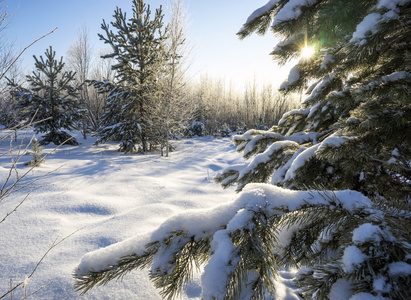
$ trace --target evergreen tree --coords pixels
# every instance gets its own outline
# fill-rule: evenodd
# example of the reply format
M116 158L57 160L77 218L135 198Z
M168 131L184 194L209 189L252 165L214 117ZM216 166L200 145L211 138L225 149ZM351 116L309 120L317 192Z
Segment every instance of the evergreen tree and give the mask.
M12 128L18 126L19 122L19 118L18 113L15 108L18 101L18 99L12 95L9 91L2 93L0 101L0 124L5 126L7 128ZM19 86L12 80L8 79L13 85L14 86Z
M372 197L382 196L388 199L404 199L410 192L407 182L411 175L408 164L411 153L410 149L409 122L410 118L409 83L409 46L408 1L394 1L389 3L384 1L312 1L302 4L297 1L271 1L264 7L252 14L238 34L243 38L253 31L264 32L266 19L273 18L273 31L284 38L272 52L273 57L280 63L299 56L302 50L311 47L314 52L311 57L302 57L290 73L289 78L281 87L286 92L303 90L307 82L314 82L306 92L309 96L303 101L301 108L286 113L277 125L267 133L255 131L235 138L233 142L240 146L238 150L243 151L246 158L266 150L269 145L281 140L295 141L272 154L269 161L240 174L232 171L220 177L220 182L230 175L232 179L224 181L224 186L238 181L240 190L247 182L266 182L274 172L272 183L288 188L305 189L307 184L314 183L330 189L353 189Z
M165 33L161 30L163 26L163 19L162 8L157 9L152 20L150 6L145 4L142 0L132 0L132 16L129 20L118 6L112 16L116 19L110 23L116 32L112 31L107 23L103 21L102 28L105 32L105 36L99 34L100 39L111 46L113 52L102 58L115 58L118 62L112 67L116 74L116 82L102 81L92 81L93 85L101 92L108 92L108 97L105 106L105 112L102 117L102 121L105 126L100 130L98 143L104 143L110 140L120 141L120 151L125 152L137 151L141 147L141 151L147 151L149 145L156 143L152 124L153 96L157 90L157 70L161 67L162 55L162 42L165 38Z
M205 265L202 277L202 299L265 299L275 296L274 282L278 268L292 266L299 269L296 281L304 299L411 299L411 244L410 225L411 103L410 98L411 68L411 0L356 1L352 0L270 0L267 4L252 13L238 34L243 38L254 32L264 34L269 27L282 39L271 54L281 63L300 56L304 48L313 47L311 56L301 57L282 86L284 92L305 91L308 95L299 108L284 114L278 125L266 131L252 130L232 138L238 149L250 162L244 165L230 167L216 178L225 186L237 183L241 193L236 200L211 210L176 216L167 221L148 238L141 237L130 253L122 253L114 246L99 253L108 257L96 270L92 264L97 254L84 257L76 272L78 288L86 291L94 286L122 276L134 268L151 266L151 277L164 296L175 297L192 277L192 266ZM107 252L116 254L116 264ZM145 242L147 248L141 249L140 244Z
M58 145L64 142L73 145L78 145L76 139L60 129L72 130L77 122L81 117L83 112L80 108L77 98L78 94L76 89L72 84L74 80L75 73L64 70L63 56L59 61L55 59L56 54L50 46L45 53L45 58L34 56L36 70L32 74L27 76L27 81L30 85L29 88L25 88L14 86L11 92L13 96L19 99L17 106L21 114L21 118L33 123L36 133L46 133L40 142L42 144L47 144L51 142Z

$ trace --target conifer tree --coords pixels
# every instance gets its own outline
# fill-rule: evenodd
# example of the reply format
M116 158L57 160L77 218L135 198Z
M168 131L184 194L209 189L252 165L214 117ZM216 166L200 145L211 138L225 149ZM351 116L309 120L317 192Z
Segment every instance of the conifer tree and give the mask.
M12 89L12 95L20 100L17 106L21 114L21 118L32 122L36 133L46 133L40 142L42 144L47 144L51 142L58 145L64 142L73 145L78 145L76 139L61 129L71 130L74 129L76 123L81 117L83 112L79 106L77 89L73 85L75 73L64 70L63 56L57 61L55 52L51 46L45 51L45 57L41 56L38 58L34 56L36 69L32 74L27 76L28 88L16 87Z
M359 191L368 196L402 199L410 194L409 185L405 184L411 175L408 163L411 155L409 129L410 111L409 90L410 70L409 57L410 27L407 23L409 19L409 1L375 1L311 1L303 4L298 1L271 1L264 7L252 14L238 34L243 38L253 31L264 32L267 18L273 18L272 30L284 38L271 53L280 64L298 56L310 46L313 52L311 57L301 57L282 86L285 92L303 90L307 82L314 82L306 91L307 96L300 108L286 113L277 125L268 132L251 131L244 135L235 137L234 142L247 158L267 150L268 146L278 141L289 141L266 162L249 166L240 173L231 171L220 177L220 181L224 180L224 186L238 181L240 189L249 182L265 182L272 177L272 184L295 189L305 189L307 184L314 183L330 189L351 189ZM231 180L225 180L229 174Z
M411 25L411 0L356 1L352 0L272 0L252 13L238 34L243 38L254 32L262 34L269 28L282 39L271 54L282 64L293 58L300 58L282 87L283 92L304 91L307 95L300 108L285 113L278 125L266 131L251 130L232 139L249 163L229 168L216 178L224 186L238 183L239 196L233 201L211 210L174 216L148 237L136 238L135 251L122 252L123 243L85 257L76 272L78 288L86 291L94 286L122 276L134 268L150 266L153 283L169 298L175 297L192 277L192 266L205 265L201 281L203 299L266 299L275 296L274 282L279 268L292 266L300 269L295 279L304 299L411 299L411 237L409 233L411 216L410 198L411 166L411 102L409 96L411 80ZM313 47L310 56L300 57L303 48ZM108 258L96 268L95 261L100 254ZM145 250L139 247L145 242Z
M102 28L106 35L99 34L100 39L111 46L113 52L102 58L115 58L118 62L112 67L116 74L115 82L103 81L92 81L93 85L101 92L108 92L105 108L105 112L102 117L104 127L100 130L98 143L104 143L110 140L120 141L120 151L125 152L137 151L140 147L143 152L147 151L151 142L155 143L155 135L152 131L152 122L153 96L158 88L156 74L162 60L162 42L166 36L163 30L163 17L162 8L157 9L152 20L150 6L145 4L143 0L132 0L132 16L129 20L122 9L117 7L113 16L115 20L110 23L116 32L111 31L109 24L103 21Z

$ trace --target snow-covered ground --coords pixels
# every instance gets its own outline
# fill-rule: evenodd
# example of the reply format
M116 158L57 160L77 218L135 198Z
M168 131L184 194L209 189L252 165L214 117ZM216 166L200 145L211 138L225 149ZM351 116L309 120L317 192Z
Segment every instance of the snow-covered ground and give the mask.
M218 170L243 162L229 138L217 139L206 137L173 142L177 150L171 153L168 159L157 154L127 155L117 152L117 146L113 144L93 146L94 138L83 139L76 135L81 146L63 146L47 157L46 163L30 172L28 179L33 179L48 173L52 173L36 182L39 186L16 211L0 224L0 297L8 290L11 278L15 284L30 274L37 263L52 244L79 230L48 253L44 260L26 286L27 295L45 287L29 298L36 299L78 299L78 293L74 292L72 273L82 257L86 253L155 229L169 217L186 210L212 207L235 198L234 188L225 190L211 180ZM124 280L93 289L81 298L88 299L162 299L148 278L148 270L138 270L127 275ZM27 190L15 193L0 204L0 220L27 195ZM199 299L202 290L196 278L180 299ZM10 164L10 155L0 156L0 178L1 184ZM20 174L29 168L23 164L31 158L25 155L18 165ZM0 145L0 153L7 152L11 143L4 140ZM23 292L20 287L15 293L13 299L22 299ZM284 283L291 280L292 274L283 271ZM44 152L50 152L55 146L48 145ZM18 143L24 133L20 132Z

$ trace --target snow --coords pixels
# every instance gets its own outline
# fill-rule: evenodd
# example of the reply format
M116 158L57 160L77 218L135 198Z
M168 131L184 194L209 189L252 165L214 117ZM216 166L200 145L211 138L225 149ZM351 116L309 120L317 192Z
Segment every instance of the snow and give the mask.
M377 7L380 8L386 8L390 10L395 10L398 6L402 6L406 4L410 0L379 0Z
M400 154L398 148L396 148L392 151L392 155L395 156L400 156Z
M128 155L117 152L118 145L110 144L94 146L95 138L82 139L80 134L73 133L81 146L62 146L48 157L45 164L29 173L30 178L37 178L49 172L53 173L38 181L39 186L18 210L2 223L2 237L0 243L1 263L0 293L8 289L11 278L15 283L25 281L28 294L43 286L47 286L35 294L34 299L78 299L78 293L74 292L72 274L74 270L79 274L92 270L104 269L118 258L131 253L141 252L146 243L159 239L176 229L183 229L200 238L205 234L204 230L217 233L212 246L222 254L215 259L227 259L232 245L231 240L226 238L229 231L239 227L242 221L249 216L252 209L271 198L278 205L288 206L293 209L305 203L303 199L311 198L308 192L295 192L265 185L249 185L239 197L232 188L224 190L211 180L217 171L232 165L245 162L236 152L229 139L198 138L174 142L177 149L169 158L160 157L159 154ZM134 270L121 281L113 281L104 286L95 288L85 294L82 299L162 299L149 278L149 270ZM221 277L217 264L211 262L202 278L196 273L194 279L177 299L200 299L203 286L207 286L207 275L211 286ZM295 300L300 299L292 281L295 271L281 270L276 280L277 300ZM24 190L4 200L0 206L1 218L26 194ZM50 251L31 279L25 280L38 261L55 240L60 240L78 230L75 234ZM2 170L7 171L9 157L1 156ZM154 260L154 267L164 266L166 256ZM18 166L21 171L27 170L23 163L31 158L25 155ZM4 152L9 146L9 141L2 141L0 151ZM19 288L14 295L15 299L22 298L22 292ZM226 231L219 231L224 222L230 222ZM51 144L45 147L46 154L54 148ZM324 201L320 196L311 201Z
M379 292L389 293L391 289L391 285L389 283L388 285L386 284L387 278L380 275L373 281L373 287L374 291Z
M260 133L260 131L253 129L249 129L251 130L247 130L244 134L240 135L234 135L232 139L234 141L232 142L247 140L251 140L252 138Z
M301 108L297 109L294 109L289 111L284 114L278 123L279 127L280 126L285 123L288 117L292 115L301 115L305 116L309 114L310 110L310 108L305 108L307 109Z
M286 174L293 162L300 153L307 149L304 147L300 147L287 162L286 164L275 171L272 177L271 182L274 185L278 184L282 182L283 182L284 178Z
M35 296L39 299L77 299L78 295L73 291L73 271L79 276L88 272L105 269L125 255L143 253L145 245L150 242L161 241L175 231L184 231L182 235L170 241L166 247L161 246L153 261L152 270L165 271L179 242L185 239L199 239L210 236L213 256L203 270L197 273L178 299L209 299L221 296L226 287L225 276L236 262L236 249L229 236L250 220L255 212L263 210L266 215L296 210L308 204L317 205L327 204L329 198L338 199L340 205L350 211L371 206L371 200L360 193L349 190L332 192L294 191L271 185L256 183L246 185L242 193L236 195L233 189L224 190L210 180L220 169L232 166L241 173L241 166L246 166L229 139L198 138L173 142L177 149L168 159L155 154L128 155L117 152L118 145L112 144L94 146L95 138L82 139L79 133L75 135L81 146L62 146L48 157L45 164L33 170L28 176L38 180L39 189L35 190L21 207L2 223L2 239L0 243L0 252L3 258L0 285L0 291L7 291L11 278L15 282L24 281L29 293L45 285ZM149 278L149 269L134 271L118 281L90 290L83 299L162 299ZM296 276L295 270L280 270L275 282L278 300L300 300L292 279ZM353 233L353 244L379 239L379 227L367 222L359 226ZM343 270L350 273L367 257L354 245L345 249L343 257ZM314 153L321 143L307 149L302 146L294 155L286 169L290 171ZM5 199L0 206L1 217L14 208L28 191L22 190ZM286 229L282 228L278 236L278 252L291 242L291 234L298 229L299 223ZM392 276L408 276L411 272L411 265L402 262L389 264L389 271ZM49 253L32 278L26 278L41 257L55 240L59 241L74 232L75 233ZM295 141L284 140L273 143L265 152L255 157L255 164L280 147L297 145ZM9 157L1 155L2 175L7 171ZM330 293L337 293L348 283L340 281L334 285ZM2 153L9 149L9 141L2 141L0 145ZM23 163L31 158L24 156L18 166L21 171L27 170ZM305 140L309 135L303 133L294 135L294 140ZM254 131L249 131L240 138L253 138ZM373 283L378 287L386 288L382 279ZM329 139L330 145L337 145L342 141ZM44 152L50 152L54 146L47 145ZM286 175L285 170L280 170L281 177ZM14 296L19 298L20 288ZM44 179L40 177L50 172Z
M114 144L93 146L95 138L82 139L81 135L74 133L77 140L81 142L80 146L62 146L47 158L45 164L29 173L29 178L38 178L48 172L53 172L37 183L40 187L32 193L21 207L0 224L2 232L0 240L1 265L0 292L1 296L9 288L11 278L15 283L24 281L39 260L56 238L60 240L75 231L80 230L51 251L30 280L26 281L28 294L51 282L52 283L31 297L35 299L78 299L78 293L74 292L72 273L84 256L81 266L85 269L102 268L115 258L131 251L128 247L133 246L133 251L139 250L151 238L151 233L167 219L189 209L205 209L219 205L232 199L236 195L233 189L224 190L211 180L217 171L215 165L223 168L243 162L229 139L198 138L176 142L177 152L171 152L168 159L157 154L127 155L117 152L118 146ZM149 278L148 270L138 270L129 274L121 281L114 281L105 286L95 288L81 298L86 299L162 299ZM0 219L24 198L25 190L14 194L0 203ZM197 277L179 299L199 299L201 293ZM8 155L0 157L0 174L6 174L10 159ZM32 157L24 156L18 166L21 175L28 167L23 164ZM10 141L2 141L0 145L1 154L9 148ZM21 288L13 294L15 299L23 298ZM44 146L46 154L53 149L53 145ZM25 140L30 141L31 134ZM127 241L121 244L115 244L121 241ZM18 144L23 133L19 137Z
M324 71L327 70L329 64L333 63L335 60L334 61L334 56L331 54L326 54L321 64L320 69L320 70Z
M243 178L246 175L254 170L258 165L267 163L267 162L271 160L271 156L276 152L286 147L294 146L298 146L298 144L292 141L280 141L273 143L266 151L255 156L252 161L248 164L248 166L242 169L239 174L239 179Z
M352 286L350 282L345 279L341 278L340 278L333 284L330 292L328 296L329 299L336 300L345 300L350 299L351 295L352 297L352 291L351 293L350 289Z
M294 66L290 71L288 77L288 79L281 84L279 89L282 90L288 90L290 85L291 86L294 85L300 78L300 72L298 66Z
M211 248L212 256L205 268L201 278L201 284L204 288L201 295L201 299L221 299L225 292L227 286L226 275L233 271L233 267L239 260L237 249L234 245L230 237L232 233L243 229L245 224L250 224L255 212L263 210L265 215L280 214L282 210L292 211L308 204L321 205L328 203L324 195L315 191L293 191L266 184L248 184L241 193L233 200L212 208L189 210L173 216L166 221L151 234L150 242L162 241L168 238L172 232L185 232L180 236L169 241L166 246L162 245L153 261L152 272L164 272L176 249L174 247L191 239L197 240L208 236L212 236ZM352 209L369 204L370 200L358 192L350 191L338 191L334 194L341 201L341 205ZM133 253L142 254L141 245L139 240L130 239L108 247L109 250L115 249L109 259L120 258L123 252L116 249L128 248ZM83 258L77 274L81 275L89 271L98 270L96 266L106 267L107 262L88 263L95 259L88 254ZM290 241L290 233L297 229L297 223L295 227L285 228L277 238L280 243L279 248L284 248ZM279 289L285 296L279 299L298 299L294 292L294 298L289 295L292 290L290 283L286 286L291 289L284 293L285 287ZM91 256L102 257L107 250L103 248L91 254ZM347 264L353 265L358 263L358 254L354 258L349 255L349 260ZM285 282L285 278L280 277L277 283L280 288Z
M353 34L352 38L350 42L355 43L359 45L364 45L367 41L367 36L376 34L378 31L378 24L382 22L387 22L393 19L399 18L398 11L398 7L404 5L410 1L408 0L379 0L376 8L381 9L389 10L382 14L376 12L368 14L357 26L356 30Z
M411 73L404 71L399 71L388 75L382 76L380 80L373 81L367 84L368 85L360 86L357 90L356 88L355 93L359 93L368 91L372 91L374 88L378 87L383 84L389 84L398 81L410 78L411 77Z
M353 211L360 208L371 208L372 206L372 202L371 200L360 193L354 191L348 190L343 191L335 192L336 197L337 196L338 200L343 208L350 211ZM379 212L375 210L375 214Z
M298 169L305 165L306 161L307 163L311 158L315 157L315 153L321 144L317 144L302 151L293 161L290 167L285 175L285 180L289 180L295 177L295 173Z
M395 72L389 75L383 76L382 78L382 82L385 83L389 83L404 79L408 77L411 77L411 75L409 72L403 71L397 71L399 72Z
M259 18L264 15L269 14L272 9L280 0L270 0L263 6L257 9L247 18L246 22L240 30L239 32L243 32L244 31L246 26L248 25L256 19Z
M202 294L202 299L222 299L218 295L225 294L227 283L226 279L228 274L232 272L233 267L231 266L238 263L238 259L232 259L232 255L236 248L226 230L221 230L215 234L211 245L213 250L215 251L213 256L205 268L204 273L201 278L202 285L206 288Z
M310 113L308 114L307 119L310 119L313 114L317 111L321 104L319 101L318 103L317 103L310 109Z
M322 80L323 79L320 79L316 81L310 85L306 91L306 94L311 94L312 92L316 87Z
M389 274L392 276L410 276L411 274L411 265L407 263L403 262L394 262L390 264L389 265Z
M317 0L289 0L284 6L278 13L275 17L273 22L273 26L277 25L278 23L290 20L296 19L301 15L302 11L301 12L301 7L305 6L308 7L312 6L317 3Z
M237 147L237 151L242 150L244 156L245 156L251 153L259 142L269 139L267 142L278 141L284 141L282 140L292 141L301 144L309 142L312 142L318 138L318 133L314 132L298 132L291 135L285 136L281 135L281 134L269 131L258 131L251 129L241 135L233 135L233 142L237 144L240 143ZM287 117L291 115L302 114L306 114L309 109L297 109L284 114L281 123L284 123Z
M344 143L346 142L346 138L341 136L338 136L334 134L329 137L328 137L321 143L321 147L323 147L327 146L335 148L340 146Z
M360 249L355 246L350 246L346 248L345 247L344 253L342 259L344 272L349 273L353 272L355 268L361 265L367 257L364 253L362 253Z
M376 28L378 23L381 19L381 15L378 13L372 13L368 15L357 25L356 31L353 34L351 41L351 42L360 44L361 45L366 43L366 38L368 33L373 34L377 33L377 28Z
M375 242L379 242L382 240L381 237L382 231L379 226L374 225L370 223L365 223L354 229L352 239L355 244L358 245L371 241Z
M350 124L355 124L360 122L360 120L358 118L354 117L350 117L347 119L347 123Z
M272 54L274 54L278 53L282 51L282 48L286 47L296 42L296 38L295 36L291 36L291 37L276 44L276 46L272 52Z
M294 66L290 71L288 77L288 85L292 85L296 83L300 78L300 74L298 66Z
M249 142L244 149L243 154L245 156L251 152L255 149L256 144L262 140L266 139L267 138L278 140L283 140L284 138L281 134L272 132L263 132L262 134L255 136Z
M296 270L279 270L277 279L274 283L275 288L276 292L276 299L291 300L302 300L302 298L298 296L295 292L296 288L293 280L296 275Z
M367 293L358 293L351 297L349 300L383 300L387 299L387 298L380 296L375 296L371 294Z
M122 257L134 253L139 252L143 252L145 248L143 247L150 241L148 233L144 235L139 235L124 241L121 243L116 243L109 246L105 248L100 249L90 252L83 256L76 272L79 274L84 274L86 271L91 269L98 270L104 269L116 263L118 257ZM135 245L139 245L138 249Z
M317 139L319 134L315 132L298 132L289 136L284 137L284 139L295 142L301 144L309 142L313 142Z
M334 74L328 74L319 82L315 83L315 85L312 89L312 87L309 88L313 90L312 91L309 97L307 97L304 101L303 99L303 103L307 103L311 101L320 95L324 90L328 88L335 76Z

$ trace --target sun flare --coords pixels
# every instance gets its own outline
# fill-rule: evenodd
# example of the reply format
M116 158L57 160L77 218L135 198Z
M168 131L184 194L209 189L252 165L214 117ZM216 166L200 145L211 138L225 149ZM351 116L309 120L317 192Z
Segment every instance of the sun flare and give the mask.
M312 57L315 51L314 52L314 47L310 46L304 46L306 47L302 48L301 53L301 57L305 59L308 59Z

